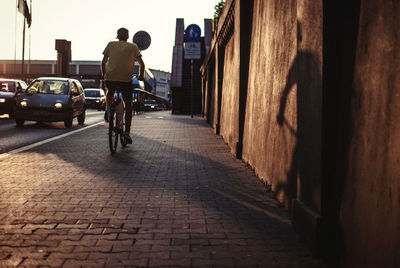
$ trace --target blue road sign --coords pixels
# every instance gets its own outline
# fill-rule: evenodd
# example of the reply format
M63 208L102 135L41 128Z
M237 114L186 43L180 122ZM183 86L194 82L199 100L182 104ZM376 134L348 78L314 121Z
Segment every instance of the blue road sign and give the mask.
M201 34L201 30L199 26L195 24L192 24L188 26L187 27L185 30L185 36L188 41L198 41L200 38Z

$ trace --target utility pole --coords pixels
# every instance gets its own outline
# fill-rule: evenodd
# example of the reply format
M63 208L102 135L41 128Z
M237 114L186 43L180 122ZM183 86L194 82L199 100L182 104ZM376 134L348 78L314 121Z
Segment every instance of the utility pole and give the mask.
M24 15L23 26L23 36L22 53L22 58L21 75L21 79L24 80L24 64L25 48L25 27L26 29L25 24L26 18Z
M193 95L194 91L194 83L193 78L194 80L193 69L193 59L191 59L191 89L190 93L191 99L191 103L190 107L191 111L191 118L193 118L193 105L194 99Z
M201 31L199 26L194 24L192 24L187 27L185 31L185 35L186 39L189 42L185 42L184 49L184 58L186 59L190 59L191 65L191 75L190 98L190 110L191 116L193 119L194 107L194 74L193 69L194 59L200 59L201 57L201 43L197 40L199 40L201 35Z

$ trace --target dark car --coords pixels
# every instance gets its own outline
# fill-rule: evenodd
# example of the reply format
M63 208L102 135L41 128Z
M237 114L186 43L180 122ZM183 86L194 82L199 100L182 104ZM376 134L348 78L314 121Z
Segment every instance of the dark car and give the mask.
M39 78L32 81L24 92L16 95L16 105L15 114L14 114L17 126L22 126L25 120L43 122L50 122L63 121L66 128L72 127L73 118L77 117L79 124L83 124L85 120L85 99L81 83L77 80L69 78L58 78L50 77L48 78Z
M8 114L10 118L14 118L14 108L16 103L15 100L15 96L18 91L22 91L26 89L27 87L26 83L25 82L21 80L11 79L0 79L0 115L7 114Z
M104 90L100 88L85 88L84 91L86 102L86 107L89 108L94 108L100 111L101 110L105 110L106 105L105 96Z

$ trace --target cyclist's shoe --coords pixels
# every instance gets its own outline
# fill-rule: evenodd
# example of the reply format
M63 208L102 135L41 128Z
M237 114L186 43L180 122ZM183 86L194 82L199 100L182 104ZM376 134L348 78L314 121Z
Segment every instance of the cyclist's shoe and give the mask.
M132 144L132 139L127 131L126 133L125 131L124 137L126 141L127 144Z

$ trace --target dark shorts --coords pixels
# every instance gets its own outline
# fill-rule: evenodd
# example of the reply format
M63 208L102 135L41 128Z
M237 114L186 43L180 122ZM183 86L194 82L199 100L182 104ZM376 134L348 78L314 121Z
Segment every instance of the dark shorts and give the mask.
M105 80L108 91L107 96L109 93L112 97L112 95L116 90L120 90L122 93L123 98L124 102L132 102L132 97L133 89L132 82L128 82L112 81L106 81Z

